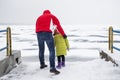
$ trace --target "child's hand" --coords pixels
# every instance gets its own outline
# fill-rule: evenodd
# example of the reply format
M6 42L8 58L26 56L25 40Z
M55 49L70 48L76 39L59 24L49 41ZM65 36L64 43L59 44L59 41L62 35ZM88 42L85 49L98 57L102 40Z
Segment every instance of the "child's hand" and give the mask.
M66 49L69 51L69 48Z

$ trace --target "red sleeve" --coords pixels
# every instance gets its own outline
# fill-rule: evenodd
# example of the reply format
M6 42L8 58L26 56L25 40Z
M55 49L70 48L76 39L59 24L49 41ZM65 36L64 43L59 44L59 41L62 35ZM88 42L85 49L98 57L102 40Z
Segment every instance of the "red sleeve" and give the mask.
M63 35L65 35L65 33L63 29L60 24L59 20L56 18L58 17L56 17L53 15L52 14L53 24L58 26L57 27L57 28L59 32Z

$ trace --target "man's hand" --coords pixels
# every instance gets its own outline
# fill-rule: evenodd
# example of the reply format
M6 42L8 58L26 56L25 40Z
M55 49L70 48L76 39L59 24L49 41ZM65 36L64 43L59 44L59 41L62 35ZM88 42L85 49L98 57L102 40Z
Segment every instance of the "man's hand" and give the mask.
M64 33L63 38L66 39L67 37L66 33L65 35Z

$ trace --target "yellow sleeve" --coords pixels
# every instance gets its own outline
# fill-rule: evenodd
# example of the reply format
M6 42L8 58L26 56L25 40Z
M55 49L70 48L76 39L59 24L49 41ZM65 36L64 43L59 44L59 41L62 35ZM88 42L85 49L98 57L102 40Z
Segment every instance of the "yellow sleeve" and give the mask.
M69 49L70 46L69 43L68 39L66 37L65 42L68 49Z

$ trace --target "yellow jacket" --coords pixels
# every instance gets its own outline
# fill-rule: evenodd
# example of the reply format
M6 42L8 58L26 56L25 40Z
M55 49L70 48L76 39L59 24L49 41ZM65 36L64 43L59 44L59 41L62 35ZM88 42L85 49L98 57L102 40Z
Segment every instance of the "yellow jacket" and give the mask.
M63 38L61 34L57 34L54 36L54 40L56 51L56 56L65 55L67 54L67 49L69 49L69 43L67 38L65 39Z

